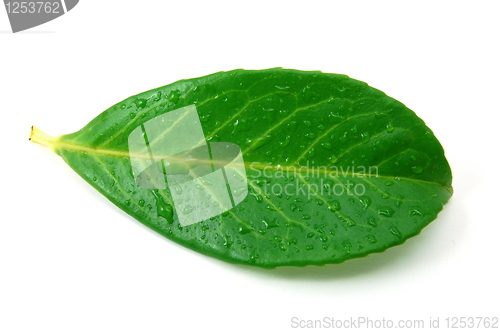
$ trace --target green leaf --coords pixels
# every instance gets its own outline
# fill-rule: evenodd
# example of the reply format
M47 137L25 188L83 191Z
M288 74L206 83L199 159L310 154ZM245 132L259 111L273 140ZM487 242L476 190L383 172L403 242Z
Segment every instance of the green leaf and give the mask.
M364 83L342 75L274 68L254 71L236 70L178 82L128 98L106 110L78 132L53 138L34 128L31 137L33 141L51 146L80 176L120 208L144 224L170 239L196 251L227 261L269 268L287 265L299 266L338 263L395 246L416 235L435 218L452 194L451 172L440 143L421 119L401 103Z

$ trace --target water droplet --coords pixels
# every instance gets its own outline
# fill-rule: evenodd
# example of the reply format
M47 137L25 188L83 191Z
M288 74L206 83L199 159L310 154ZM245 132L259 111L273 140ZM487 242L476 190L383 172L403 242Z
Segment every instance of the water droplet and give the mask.
M137 108L145 108L147 104L147 100L143 98L139 98L134 101L134 102Z
M386 207L382 207L378 210L378 214L387 217L392 217L395 212L395 210L390 207L384 206Z
M130 119L134 119L136 115L136 114L132 112L132 113L129 114L130 118Z
M320 206L322 206L324 203L324 201L320 199L316 199L316 204Z
M315 152L314 148L311 148L308 152L308 154L307 152L308 157L314 157L315 153Z
M286 245L284 244L280 244L279 246L280 250L285 251L288 249Z
M359 200L363 206L363 210L364 209L366 210L371 204L371 198L367 196L361 196L360 195Z
M193 207L190 205L186 205L182 211L182 213L187 214L191 213L192 211L193 213Z
M328 142L324 142L320 144L322 145L321 146L326 149L331 150L332 148L332 144Z
M329 179L327 179L323 181L323 185L324 189L328 192L330 192L330 191L333 186L333 180Z
M291 136L289 135L286 136L284 141L280 141L279 143L280 147L283 147L281 148L288 146L291 140Z
M269 204L265 207L269 210L272 211L276 211L276 210L275 206Z
M394 184L394 182L392 181L386 181L385 184L386 186L390 186Z
M413 166L412 168L412 172L416 174L420 174L423 170L424 169L420 166Z
M232 190L233 196L238 196L236 197L243 195L241 194L246 193L248 192L248 188L246 187L242 187L240 188L236 188Z
M345 131L342 137L340 137L339 141L342 143L346 143L348 139L348 133L346 132Z
M352 129L351 127L351 131L354 133L357 133L358 131L356 124Z
M391 227L389 230L391 234L392 234L398 237L398 238L402 238L402 236L399 230L395 227Z
M409 211L409 215L412 216L417 216L421 217L422 215L421 208L417 206L413 206L415 207L411 207Z
M392 133L394 131L394 127L392 123L393 122L389 122L386 127L386 128L387 133Z
M179 100L180 95L180 91L178 90L173 90L167 95L167 99L172 102L175 103Z
M377 238L376 240L375 236L371 235L369 235L365 237L369 243L373 244L377 242Z
M268 220L264 218L262 221L266 229L270 229L274 228L279 227L278 219L277 218L270 220Z
M253 149L257 149L264 145L268 143L272 140L272 136L271 135L267 135L264 137L260 138L254 142Z
M303 214L302 217L304 220L308 220L311 219L311 216L307 214Z
M321 236L320 237L320 241L323 242L327 242L328 238L328 237L323 235Z
M156 102L160 101L162 94L162 92L161 91L157 91L155 98L153 100Z
M346 223L348 227L352 227L356 225L355 221L349 218L345 217L340 217L341 220Z
M294 203L291 203L290 206L290 208L292 212L296 211L297 207L298 206Z
M377 225L375 219L373 217L369 217L371 218L368 218L368 224L373 227L376 227Z
M208 186L213 187L214 185L214 183L210 181L207 177L200 177L201 181L204 186Z
M333 200L335 201L329 202L329 207L328 207L330 211L335 212L335 211L339 211L341 208L340 204L338 200Z
M245 178L239 173L238 172L234 172L233 174L233 178L239 181L240 182L244 182Z
M169 224L173 224L173 209L171 205L164 202L163 198L158 190L152 190L153 195L155 196L158 216L165 218Z
M306 134L305 133L305 137L309 138L310 139L314 139L316 135L314 135L316 134L311 132Z
M210 114L204 114L200 116L200 121L204 123L208 122L210 119Z
M287 124L288 132L294 132L298 125L298 122L294 120L291 121Z
M230 249L233 244L233 242L228 238L230 237L224 236L224 243L222 245L227 248Z
M278 236L274 236L273 240L277 242L281 242L282 240L282 238Z
M263 201L263 197L261 195L257 194L252 194L255 198L258 203L262 203Z
M416 161L416 159L415 155L411 155L410 158L411 160Z
M249 228L244 225L240 225L239 229L238 227L238 232L243 235L252 232L252 229Z
M179 185L174 185L174 189L177 195L181 195L182 193L182 187Z
M250 259L254 262L255 262L259 259L259 255L258 254L256 251L254 251L251 256Z
M338 157L336 155L331 155L328 159L331 163L335 163L338 162Z
M93 177L93 181L97 181L97 177Z
M309 127L311 126L311 122L309 120L305 120L303 121L306 126Z
M342 242L342 246L346 252L346 253L350 253L352 246L351 242L347 240L346 240Z
M314 248L314 246L312 245L307 245L306 248L308 250L313 250Z
M145 200L144 199L140 199L138 203L139 206L142 207L145 205Z
M367 132L365 132L361 134L361 140L363 143L367 143L370 139L370 134Z

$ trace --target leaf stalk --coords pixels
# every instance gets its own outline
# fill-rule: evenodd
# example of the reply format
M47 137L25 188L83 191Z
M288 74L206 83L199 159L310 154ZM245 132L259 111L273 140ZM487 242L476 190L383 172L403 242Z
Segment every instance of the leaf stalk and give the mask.
M47 134L36 127L32 125L29 140L36 143L50 147L52 147L53 144L55 140L55 138Z

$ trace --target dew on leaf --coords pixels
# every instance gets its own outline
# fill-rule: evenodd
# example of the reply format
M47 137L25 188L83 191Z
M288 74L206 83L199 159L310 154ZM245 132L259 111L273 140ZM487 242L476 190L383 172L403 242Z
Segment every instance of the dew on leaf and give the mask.
M413 207L412 206L410 210L409 211L409 215L412 216L420 216L418 217L422 216L421 208L417 206Z
M363 143L367 143L370 139L370 134L367 132L365 132L361 134L361 140Z
M389 122L386 127L387 134L388 133L393 133L394 131L394 127L392 123L393 122Z
M378 210L378 214L381 215L385 217L392 217L394 215L395 211L395 210L390 207L386 206L379 208Z
M282 148L288 146L291 140L291 136L289 135L287 135L284 140L279 142L280 147Z
M332 163L337 163L338 161L338 157L336 155L332 155L327 159Z
M321 146L326 149L331 150L332 148L332 144L328 142L324 142L320 144L322 145Z
M134 101L134 102L137 108L145 108L147 104L147 100L143 98L139 98ZM135 115L134 116L135 118Z
M193 207L190 205L186 205L183 210L183 212L182 210L183 214L188 214L192 212L193 211Z
M415 174L419 174L422 173L423 169L421 166L413 166L412 168L412 172Z
M316 134L312 132L305 134L304 136L310 139L314 139L316 136Z
M364 209L366 210L371 204L371 198L368 196L359 196L359 200L363 206L363 210Z
M150 191L152 192L156 200L157 212L158 216L165 218L169 224L173 224L173 209L171 205L166 203L158 190L154 190Z
M399 238L402 238L402 236L399 230L395 227L390 227L392 228L389 228L390 233L394 235Z
M328 205L329 210L333 211L331 212L339 211L341 209L340 202L338 200L334 200L334 201L329 202L329 207Z
M180 95L181 94L179 90L171 90L167 96L167 99L172 102L176 103L179 99Z
M274 228L279 227L278 219L276 218L273 219L269 218L264 218L262 221L266 229L270 229Z

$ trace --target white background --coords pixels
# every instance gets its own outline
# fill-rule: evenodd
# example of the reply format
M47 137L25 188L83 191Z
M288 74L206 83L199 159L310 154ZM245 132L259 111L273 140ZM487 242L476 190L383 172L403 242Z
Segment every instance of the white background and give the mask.
M291 318L308 319L367 317L371 319L420 319L439 318L442 329L448 316L499 316L499 263L500 221L498 191L498 129L500 69L498 1L371 1L232 2L82 0L71 12L53 21L19 34L12 34L5 10L0 7L0 127L2 191L0 218L0 331L207 331L292 331ZM166 239L131 218L90 187L48 148L27 141L32 124L54 136L76 131L108 107L129 96L179 80L237 68L262 69L276 66L345 74L366 82L404 103L426 121L444 147L453 171L455 194L440 215L416 237L384 253L329 266L267 270L229 264L188 250Z

